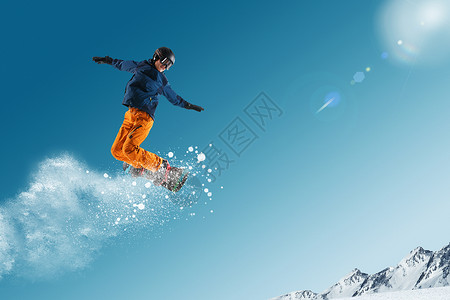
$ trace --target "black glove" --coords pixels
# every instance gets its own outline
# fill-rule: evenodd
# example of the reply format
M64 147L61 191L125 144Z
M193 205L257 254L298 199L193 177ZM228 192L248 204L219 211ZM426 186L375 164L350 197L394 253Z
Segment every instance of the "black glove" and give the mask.
M194 110L198 112L200 112L204 110L205 109L201 107L190 103L187 103L185 106L186 109L190 109Z
M107 56L103 57L93 57L93 61L99 64L107 64L111 65L113 60L111 57Z

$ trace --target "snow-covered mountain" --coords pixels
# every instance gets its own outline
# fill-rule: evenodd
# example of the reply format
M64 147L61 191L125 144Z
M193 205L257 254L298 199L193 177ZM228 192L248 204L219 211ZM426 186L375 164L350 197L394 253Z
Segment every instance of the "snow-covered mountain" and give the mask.
M381 293L371 294L349 298L341 298L338 300L450 300L450 287L438 287L440 288L435 288L421 289L401 291Z
M375 274L371 275L366 274L357 269L354 270L331 287L323 292L319 294L309 291L300 291L289 293L273 299L274 300L295 300L300 299L321 300L360 296L370 294L399 291L412 290L427 288L450 286L450 244L436 252L425 250L419 247L410 252L396 267L389 267Z
M343 278L337 283L321 294L325 296L324 298L348 297L352 297L356 293L357 293L362 284L366 281L369 276L368 274L363 273L358 269L354 269L352 272Z

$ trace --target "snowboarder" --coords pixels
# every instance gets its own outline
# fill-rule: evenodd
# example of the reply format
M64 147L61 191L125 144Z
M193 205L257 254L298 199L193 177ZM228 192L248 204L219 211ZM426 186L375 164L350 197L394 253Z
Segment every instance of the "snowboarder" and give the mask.
M168 161L140 147L141 143L146 139L154 122L154 115L158 102L159 95L163 95L174 105L200 112L204 110L202 107L189 103L173 91L164 73L165 70L169 70L176 60L171 48L161 47L154 52L152 59L139 62L127 60L114 59L108 56L102 57L93 57L93 61L99 64L109 64L122 71L127 71L133 74L126 87L124 99L122 104L128 107L123 123L111 148L112 155L117 159L124 162L124 168L133 176L144 176L153 181L154 185L162 185L174 191L178 191L185 182L187 175L179 168L171 167Z

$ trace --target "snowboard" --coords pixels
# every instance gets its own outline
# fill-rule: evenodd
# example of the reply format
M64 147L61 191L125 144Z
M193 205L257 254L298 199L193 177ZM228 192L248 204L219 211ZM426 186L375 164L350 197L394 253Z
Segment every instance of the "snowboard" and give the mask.
M156 184L154 183L155 177L153 172L144 168L143 172L142 169L137 169L130 165L124 162L123 167L124 171L134 177L142 177L147 179L156 185L160 185L172 192L178 192L182 188L188 177L189 172L184 168L171 167L169 171L167 176L167 180L164 181L160 184Z

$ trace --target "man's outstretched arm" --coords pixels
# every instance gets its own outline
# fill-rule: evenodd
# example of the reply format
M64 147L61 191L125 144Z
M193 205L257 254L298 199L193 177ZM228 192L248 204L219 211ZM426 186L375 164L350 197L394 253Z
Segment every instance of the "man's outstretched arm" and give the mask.
M169 84L167 84L167 85L163 87L163 95L174 105L182 107L186 109L191 109L200 112L204 110L203 108L197 105L192 104L188 102L178 95L173 91Z
M138 64L138 62L130 60L126 61L118 59L113 59L108 56L104 56L106 57L93 57L93 61L99 64L109 64L122 71L125 71L133 73L136 68Z

